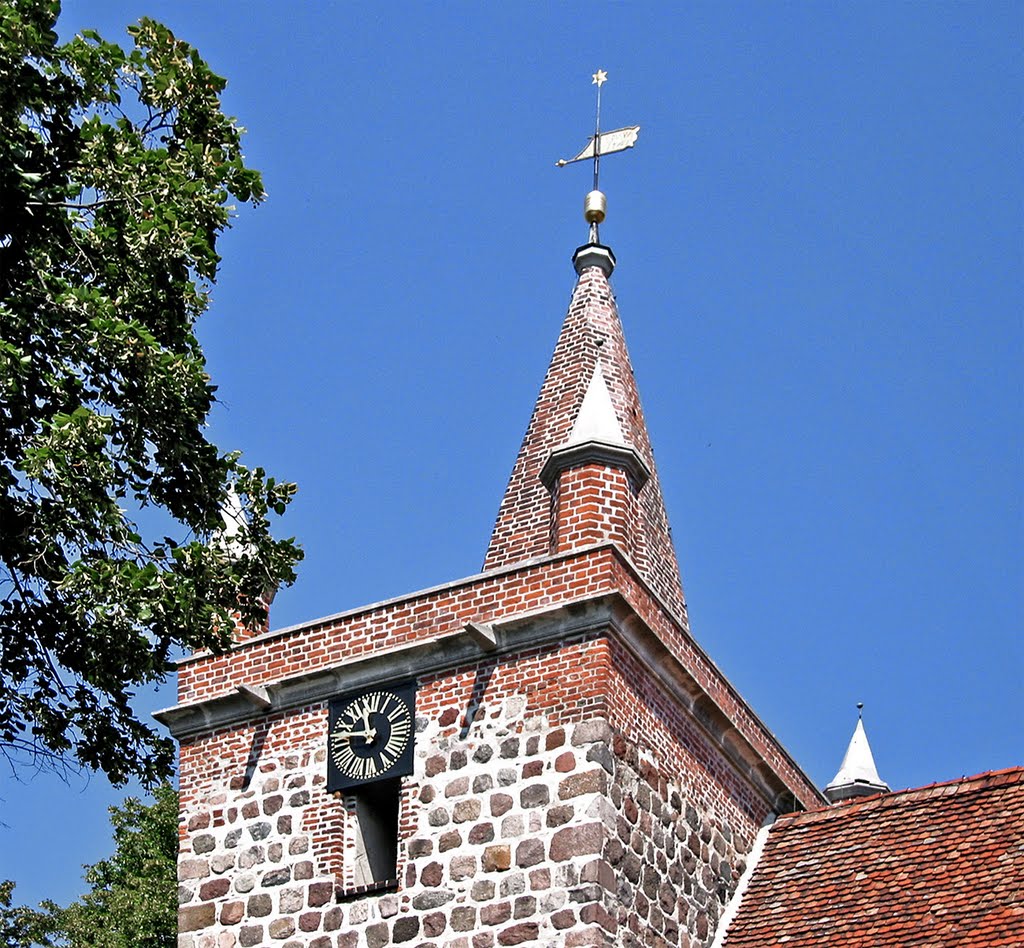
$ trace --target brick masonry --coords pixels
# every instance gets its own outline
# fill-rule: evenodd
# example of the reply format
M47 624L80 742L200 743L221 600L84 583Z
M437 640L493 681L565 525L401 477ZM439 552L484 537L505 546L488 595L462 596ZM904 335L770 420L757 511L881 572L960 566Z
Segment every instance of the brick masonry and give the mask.
M585 269L579 278L500 508L484 564L485 571L550 553L551 496L539 476L550 454L566 442L597 364L601 365L618 421L627 444L634 448L652 471L652 477L639 494L632 526L636 533L632 541L634 564L678 621L685 625L687 620L678 567L646 425L612 289L604 272L596 266Z
M502 504L482 574L282 631L239 634L236 648L224 655L195 654L179 667L179 705L159 715L180 741L180 948L280 945L287 948L347 948L401 944L435 948L487 948L508 945L597 945L706 947L736 885L758 828L769 814L818 804L822 797L693 639L647 431L611 289L603 271L594 266L582 272ZM326 790L327 701L370 676L378 683L417 677L415 771L400 782L397 880L383 892L355 889L353 810ZM546 461L566 440L598 364L626 444L651 473L641 484L625 466L594 455L575 457L547 484L539 478Z
M309 708L185 744L181 764L193 787L183 811L180 875L181 948L221 948L234 945L337 946L411 944L440 946L650 944L654 935L673 945L704 945L742 869L743 857L768 805L680 770L681 758L665 755L683 718L663 722L645 708L642 688L626 689L614 644L605 636L592 636L533 654L517 655L421 682L417 702L416 772L403 782L399 890L351 900L345 896L345 807L325 792L325 707ZM729 769L695 734L693 752L711 755L699 772Z

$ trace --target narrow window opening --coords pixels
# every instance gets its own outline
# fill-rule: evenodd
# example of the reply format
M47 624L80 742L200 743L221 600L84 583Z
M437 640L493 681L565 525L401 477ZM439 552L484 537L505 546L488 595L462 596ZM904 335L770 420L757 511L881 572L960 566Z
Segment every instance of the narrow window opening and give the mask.
M348 850L351 858L347 881L350 887L363 890L369 887L383 887L397 881L397 865L401 783L400 778L379 782L350 791L345 798L350 833Z

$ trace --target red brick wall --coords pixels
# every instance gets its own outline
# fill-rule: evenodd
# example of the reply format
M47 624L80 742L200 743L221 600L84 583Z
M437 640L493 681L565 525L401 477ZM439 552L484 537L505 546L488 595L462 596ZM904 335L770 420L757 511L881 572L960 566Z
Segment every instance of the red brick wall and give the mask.
M551 452L566 443L596 366L599 361L626 443L635 448L653 473L640 493L633 528L643 537L633 544L641 554L636 565L675 617L685 624L686 614L678 568L644 416L611 287L601 269L593 267L583 271L576 288L498 514L483 569L487 570L546 555L551 541L551 496L538 475Z

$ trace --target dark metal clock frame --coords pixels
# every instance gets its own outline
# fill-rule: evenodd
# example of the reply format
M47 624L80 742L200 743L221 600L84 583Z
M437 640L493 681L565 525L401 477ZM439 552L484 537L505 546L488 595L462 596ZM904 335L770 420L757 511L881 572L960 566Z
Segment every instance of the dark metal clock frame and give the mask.
M415 726L415 680L404 683L365 689L338 697L329 702L327 750L327 792L343 791L410 774L413 770Z

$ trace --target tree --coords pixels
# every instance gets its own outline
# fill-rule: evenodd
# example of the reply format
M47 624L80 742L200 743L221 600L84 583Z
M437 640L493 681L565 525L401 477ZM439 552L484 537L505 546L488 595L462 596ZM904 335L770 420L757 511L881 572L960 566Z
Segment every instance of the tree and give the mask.
M11 907L12 882L0 882L0 944L6 948L63 945L73 948L174 948L177 942L176 862L178 845L178 796L169 784L157 786L152 803L146 804L135 798L127 798L120 807L110 807L115 847L112 857L86 867L85 880L91 888L81 899L64 908L48 901L41 904L41 911L23 907Z
M35 945L44 948L54 948L53 936L57 933L58 921L50 911L41 912L24 906L13 906L12 901L15 884L11 881L0 881L0 947L5 948L30 948Z
M45 0L9 0L0 6L0 747L14 767L29 755L101 769L117 785L136 773L148 785L170 773L173 745L136 717L130 702L140 686L165 680L171 659L182 650L225 649L236 617L257 628L265 619L267 591L292 581L300 552L293 540L274 540L267 516L282 513L296 490L218 450L203 433L216 398L194 330L218 271L217 237L228 224L233 201L258 203L265 197L259 173L244 166L238 124L220 110L224 80L212 72L195 49L149 18L128 29L134 47L127 51L89 31L61 45L54 30L60 3ZM244 514L231 542L215 542L223 523L220 512L237 491Z

